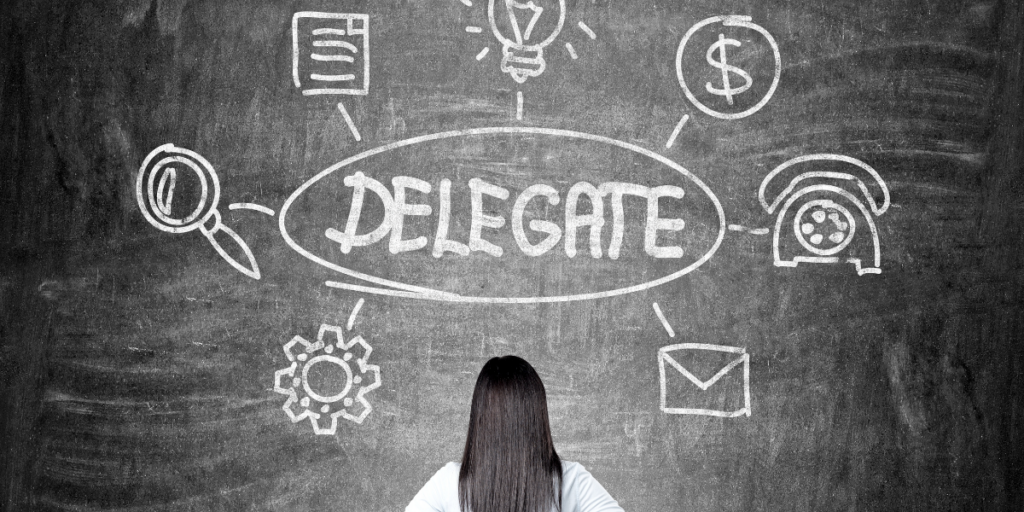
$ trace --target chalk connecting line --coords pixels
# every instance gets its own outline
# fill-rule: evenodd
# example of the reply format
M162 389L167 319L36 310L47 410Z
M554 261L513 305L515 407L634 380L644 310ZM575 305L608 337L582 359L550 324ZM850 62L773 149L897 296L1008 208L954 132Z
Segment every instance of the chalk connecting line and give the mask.
M690 118L688 114L682 117L673 130L670 136L665 145L666 148L671 148L682 129Z
M229 205L229 210L250 210L254 211L270 216L275 216L275 211L265 206L253 203L233 203Z
M361 141L361 136L350 115L347 111L342 102L340 102L336 105L342 114L346 123L350 130L353 136L356 141Z
M756 235L766 235L770 232L768 228L751 228L744 226L736 224L729 224L727 228L731 231L742 232L751 234Z
M658 318L667 332L670 337L674 337L675 333L673 329L670 324L669 324L658 303L654 302L652 305L655 312Z
M357 315L364 303L364 299L360 298L357 302L349 316L346 326L347 330L351 331L354 325L355 320Z

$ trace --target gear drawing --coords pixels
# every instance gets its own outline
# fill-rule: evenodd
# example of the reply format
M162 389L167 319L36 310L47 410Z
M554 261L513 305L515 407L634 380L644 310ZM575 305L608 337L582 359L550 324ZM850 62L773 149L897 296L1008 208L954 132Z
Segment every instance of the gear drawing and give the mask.
M380 367L367 362L373 348L359 335L345 342L341 327L322 323L315 342L308 341L300 336L295 336L282 347L291 365L275 372L274 391L288 397L282 408L294 424L308 418L316 435L332 435L336 432L339 416L360 425L373 409L364 395L380 386ZM310 382L317 380L310 376L310 371L316 367L318 374L325 374L332 378L335 389L328 389L321 383Z

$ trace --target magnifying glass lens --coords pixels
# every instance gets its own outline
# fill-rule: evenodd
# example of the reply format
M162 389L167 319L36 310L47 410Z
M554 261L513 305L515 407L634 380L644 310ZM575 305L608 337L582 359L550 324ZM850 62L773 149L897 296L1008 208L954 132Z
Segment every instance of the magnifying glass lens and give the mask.
M187 224L202 212L204 199L202 194L203 184L196 174L186 167L176 163L163 167L154 174L157 185L154 196L156 209L172 224L176 223L182 225Z
M216 175L208 161L194 152L168 144L156 149L147 156L139 173L136 192L140 208L151 224L162 230L170 232L185 232L198 228L215 210L219 196L219 186Z

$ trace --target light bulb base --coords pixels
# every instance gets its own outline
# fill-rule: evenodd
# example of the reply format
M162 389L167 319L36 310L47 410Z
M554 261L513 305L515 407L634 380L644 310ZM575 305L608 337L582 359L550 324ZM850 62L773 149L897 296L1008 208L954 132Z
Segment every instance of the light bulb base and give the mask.
M543 57L543 47L512 44L504 44L502 50L501 71L510 75L517 83L522 84L529 78L539 76L546 69L546 63Z

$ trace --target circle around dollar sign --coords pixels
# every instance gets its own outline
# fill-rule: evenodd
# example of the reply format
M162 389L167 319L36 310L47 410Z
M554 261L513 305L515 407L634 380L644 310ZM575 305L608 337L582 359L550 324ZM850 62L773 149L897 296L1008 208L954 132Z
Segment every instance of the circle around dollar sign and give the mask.
M728 120L734 120L749 116L759 110L770 100L778 85L781 74L781 56L776 41L763 27L750 22L751 16L721 15L708 18L699 22L689 29L681 40L677 50L675 62L678 81L689 101L701 111L713 117ZM756 31L766 38L773 52L775 63L774 77L768 91L758 103L744 111L736 113L726 113L717 111L700 102L686 84L682 69L682 58L685 47L689 40L697 31L706 26L720 21L726 27L738 26Z

